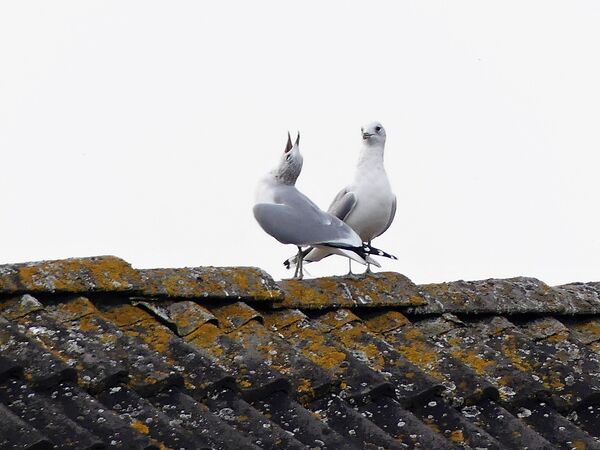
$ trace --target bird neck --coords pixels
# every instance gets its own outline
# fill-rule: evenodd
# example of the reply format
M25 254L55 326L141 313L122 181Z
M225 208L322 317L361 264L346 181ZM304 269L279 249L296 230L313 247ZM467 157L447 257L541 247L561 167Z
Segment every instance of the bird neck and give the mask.
M367 168L371 170L376 169L383 169L384 155L384 146L374 146L364 145L361 149L359 155L357 166L357 172Z

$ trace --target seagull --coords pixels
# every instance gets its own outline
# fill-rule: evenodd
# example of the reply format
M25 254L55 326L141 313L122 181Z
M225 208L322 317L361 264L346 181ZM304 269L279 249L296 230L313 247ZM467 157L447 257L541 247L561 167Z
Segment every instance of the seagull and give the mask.
M396 210L396 197L393 193L384 166L384 150L386 139L386 131L380 122L373 122L361 128L362 144L353 182L344 188L338 193L329 207L328 212L346 223L360 236L361 240L371 246L371 241L385 232L390 226L394 218ZM303 258L306 262L318 261L334 253L329 248L312 248L304 251ZM367 256L367 273L371 273L370 264L381 267L376 261ZM297 256L285 260L284 265L288 268L295 263ZM349 274L352 274L351 263L349 259Z
M294 244L299 250L295 258L296 264L294 279L303 279L302 265L304 253L302 247L305 246L331 254L336 254L347 257L364 265L368 264L369 255L376 255L396 259L393 255L367 245L355 231L336 216L322 210L294 186L302 168L303 160L299 150L299 133L293 146L288 132L288 140L284 151L276 168L267 173L259 182L256 191L256 199L253 211L255 218L264 231L283 244Z

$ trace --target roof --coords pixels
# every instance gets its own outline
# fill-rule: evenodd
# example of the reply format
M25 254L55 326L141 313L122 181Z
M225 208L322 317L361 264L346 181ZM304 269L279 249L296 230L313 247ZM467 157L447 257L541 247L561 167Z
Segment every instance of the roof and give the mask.
M530 278L416 285L403 275L390 273L276 282L261 269L210 267L136 270L119 258L106 256L0 266L0 449L98 449L299 448L474 449L600 449L600 299L600 283L577 283L554 287Z

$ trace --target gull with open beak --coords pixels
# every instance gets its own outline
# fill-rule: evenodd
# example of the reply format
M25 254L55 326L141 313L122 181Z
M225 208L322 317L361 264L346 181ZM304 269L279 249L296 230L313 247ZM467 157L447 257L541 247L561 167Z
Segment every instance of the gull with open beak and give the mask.
M312 248L347 257L365 265L370 254L396 259L395 257L364 243L356 232L336 216L321 210L307 197L295 188L295 183L302 169L303 159L299 149L299 133L293 146L288 132L288 142L277 166L263 177L258 184L256 192L256 200L253 209L254 217L265 232L284 244L294 244L298 249L294 278L303 279L303 246L308 246Z
M393 193L384 166L384 151L386 139L386 132L380 122L374 122L361 127L362 145L360 151L353 182L344 188L338 193L329 207L328 212L346 223L360 236L361 240L370 246L372 240L385 232L390 226L394 218L396 210L396 197ZM334 253L328 248L316 248L305 250L302 258L307 262L318 261ZM375 260L367 256L367 273L370 272L370 264L380 266ZM295 256L283 262L288 268L296 262L297 257ZM349 261L349 274L351 274L351 261Z

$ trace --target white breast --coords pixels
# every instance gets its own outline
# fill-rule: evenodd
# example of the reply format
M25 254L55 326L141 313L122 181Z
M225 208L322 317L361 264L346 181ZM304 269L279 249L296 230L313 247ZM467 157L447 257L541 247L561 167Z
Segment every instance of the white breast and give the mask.
M385 229L389 221L395 196L392 192L385 170L381 169L376 171L370 171L368 175L364 174L356 179L352 189L355 193L357 197L357 203L355 207L344 221L355 230L362 240L368 242L382 233Z

